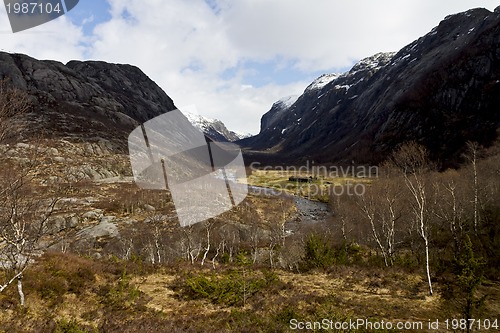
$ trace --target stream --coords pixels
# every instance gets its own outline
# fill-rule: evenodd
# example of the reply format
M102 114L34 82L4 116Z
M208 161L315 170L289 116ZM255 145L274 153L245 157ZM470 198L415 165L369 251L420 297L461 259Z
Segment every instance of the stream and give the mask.
M287 222L287 229L296 230L302 225L314 224L325 220L334 215L327 203L311 200L295 195L287 193L283 193L275 189L248 185L249 194L250 193L267 196L281 196L293 199L298 213L296 218Z

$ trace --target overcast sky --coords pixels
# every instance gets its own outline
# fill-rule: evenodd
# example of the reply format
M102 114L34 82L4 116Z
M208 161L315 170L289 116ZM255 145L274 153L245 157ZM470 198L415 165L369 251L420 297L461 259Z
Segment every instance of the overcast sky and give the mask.
M168 94L181 109L183 105L195 105L201 115L222 120L232 130L257 133L260 126L260 117L281 97L300 94L315 78L324 73L344 72L360 59L382 51L396 51L429 31L448 15L480 6L493 11L499 2L491 0L458 0L448 1L426 0L351 0L347 1L327 0L80 0L79 4L68 14L41 26L14 35L11 31L4 6L0 10L0 47L2 51L24 53L39 59L54 59L65 63L73 59L86 60L90 59L118 63L126 63L138 66Z

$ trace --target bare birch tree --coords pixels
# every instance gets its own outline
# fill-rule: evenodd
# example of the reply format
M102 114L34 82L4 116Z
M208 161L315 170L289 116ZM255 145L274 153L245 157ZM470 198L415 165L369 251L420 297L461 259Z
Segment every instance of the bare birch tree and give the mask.
M407 188L410 194L410 205L417 231L424 244L425 258L425 267L430 295L433 295L433 291L430 270L430 234L428 210L429 210L429 191L427 181L427 173L430 169L430 164L427 151L425 147L414 142L412 142L402 146L393 154L392 159L395 165L400 168Z
M40 241L47 233L47 222L50 216L54 213L59 197L49 191L37 187L33 180L30 167L20 167L3 160L0 181L0 262L4 269L5 281L0 283L0 293L16 280L21 306L25 304L22 281L24 272L32 260L43 251Z
M460 175L455 171L449 171L441 175L440 180L434 184L435 188L433 211L435 216L445 224L445 228L449 229L453 242L455 256L461 252L461 243L465 229L466 213L465 211L466 207L463 196L463 191L460 186Z
M185 255L187 260L194 264L197 260L201 252L202 248L202 242L200 241L195 229L196 225L192 225L181 228L183 237L182 246L183 246Z
M478 233L479 222L480 218L479 211L480 207L479 206L479 195L478 172L478 168L477 166L479 150L480 148L477 142L467 142L467 152L466 156L470 163L472 168L473 195L472 201L473 205L473 229L476 234Z
M211 233L213 228L216 222L212 219L208 219L210 220L207 220L202 223L204 227L205 233L205 241L206 241L203 255L201 261L201 265L203 266L207 258L209 252L211 248Z
M372 236L384 259L385 266L392 266L394 263L394 258L396 250L397 240L397 224L402 216L402 203L400 186L392 179L388 178L375 183L361 196L358 199L358 205L365 218L369 223Z
M34 178L36 165L36 148L25 152L29 158L21 164L4 156L0 157L0 263L3 268L3 279L0 283L0 292L4 291L7 287L17 281L17 288L21 305L24 306L25 302L22 279L25 271L35 256L41 253L42 249L40 241L47 233L47 221L52 214L59 199L53 189L43 188L37 184ZM23 91L10 87L7 79L1 79L0 84L0 144L4 143L20 133L24 127L21 118L31 107L28 95Z

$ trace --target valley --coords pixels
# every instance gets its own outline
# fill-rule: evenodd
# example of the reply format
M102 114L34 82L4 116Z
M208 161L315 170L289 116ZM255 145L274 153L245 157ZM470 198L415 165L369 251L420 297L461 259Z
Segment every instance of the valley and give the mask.
M149 128L142 124L177 110L172 98L136 66L93 61L71 61L65 64L0 51L0 332L334 332L495 332L500 326L500 8L493 11L479 8L448 16L430 32L396 52L384 52L362 59L344 74L323 74L306 87L302 95L279 99L262 118L260 133L254 136L233 132L219 120L184 114L181 120L192 127L174 137L182 143L172 156L163 156L153 143L159 132L175 132L179 128ZM175 189L208 175L223 184L204 198L186 196L192 211L201 204L216 206L230 200L231 208L202 221L181 227ZM130 132L141 127L144 170L160 165L164 188L142 186L131 162ZM241 150L246 174L231 178L229 160L221 166L211 142L234 142ZM185 178L169 180L165 167L176 157ZM234 184L247 185L249 195L234 205ZM183 164L194 150L206 154L195 167ZM195 133L201 138L196 146L186 138ZM360 320L364 325L355 328L341 324Z

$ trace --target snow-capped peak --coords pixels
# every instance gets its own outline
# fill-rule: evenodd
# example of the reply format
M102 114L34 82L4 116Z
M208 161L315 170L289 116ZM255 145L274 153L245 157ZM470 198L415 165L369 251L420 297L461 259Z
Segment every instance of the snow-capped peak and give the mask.
M362 70L372 70L377 71L382 67L389 63L389 62L394 56L397 52L381 52L371 56L363 59L356 63L350 71L343 75L351 75Z
M251 134L234 132L227 129L223 122L217 119L213 119L209 118L196 114L188 113L184 113L184 114L191 124L197 128L201 131L207 136L216 141L236 141L240 139L252 136Z
M218 120L205 117L198 114L194 114L185 112L184 114L191 124L202 131L204 131L208 129L210 125L218 121Z
M233 133L240 139L242 139L254 136L254 134L248 133L237 131L232 131L232 133Z
M306 91L313 90L321 89L329 83L336 79L340 76L340 74L334 73L330 74L324 74L319 77L309 85L306 89Z

